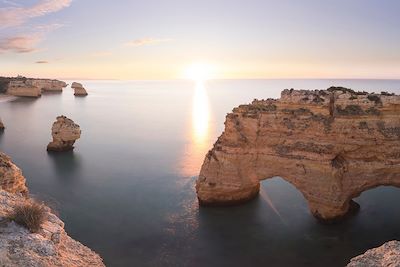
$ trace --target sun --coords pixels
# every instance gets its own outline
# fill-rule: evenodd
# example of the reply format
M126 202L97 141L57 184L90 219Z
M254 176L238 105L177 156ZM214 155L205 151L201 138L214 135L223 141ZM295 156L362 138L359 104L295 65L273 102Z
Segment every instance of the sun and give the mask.
M204 81L212 78L214 74L216 68L212 65L204 63L194 63L185 68L184 73L184 78L189 79L196 81Z

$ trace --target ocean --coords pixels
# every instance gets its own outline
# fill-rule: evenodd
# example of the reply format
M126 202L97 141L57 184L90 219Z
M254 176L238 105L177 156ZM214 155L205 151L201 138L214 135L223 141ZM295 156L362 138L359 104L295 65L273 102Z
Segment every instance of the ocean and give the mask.
M278 177L261 182L263 195L248 203L233 207L198 207L194 185L204 157L223 130L225 117L235 106L251 102L255 98L278 98L284 88L307 89L325 89L333 85L372 92L386 91L400 93L400 80L216 80L199 83L188 81L109 81L86 80L82 82L89 92L88 97L74 97L72 89L68 87L61 93L44 94L41 98L13 98L0 102L0 116L7 128L0 136L0 149L10 156L22 170L32 195L50 205L65 223L66 232L71 236L100 254L108 266L343 266L353 257L387 241L400 238L400 209L395 203L400 203L400 191L393 187L379 187L365 192L356 200L361 206L360 213L337 225L321 225L310 214L304 197L291 185ZM47 153L46 147L51 138L51 126L58 115L66 115L80 125L82 132L73 152Z

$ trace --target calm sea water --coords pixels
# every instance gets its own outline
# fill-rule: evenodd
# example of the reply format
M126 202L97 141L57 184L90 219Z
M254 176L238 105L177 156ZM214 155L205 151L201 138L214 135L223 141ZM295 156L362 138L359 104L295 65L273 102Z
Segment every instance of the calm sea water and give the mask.
M108 266L343 266L354 256L391 239L400 239L400 209L395 203L400 203L400 191L392 187L381 187L365 192L356 201L362 206L358 215L338 225L321 225L314 220L301 193L279 177L262 182L263 196L242 206L219 208L199 208L195 195L194 184L204 156L222 130L225 115L237 105L250 102L254 98L278 97L283 88L322 89L334 85L379 92L383 90L400 93L400 80L237 80L233 81L210 81L201 85L183 81L83 81L90 94L87 98L74 98L71 88L66 88L62 94L47 94L38 99L21 98L0 104L0 115L7 127L0 137L0 149L10 155L23 171L32 194L48 203L57 210L71 236L101 254ZM51 126L56 117L62 113L81 125L82 137L77 141L74 153L48 154L45 147L51 138Z

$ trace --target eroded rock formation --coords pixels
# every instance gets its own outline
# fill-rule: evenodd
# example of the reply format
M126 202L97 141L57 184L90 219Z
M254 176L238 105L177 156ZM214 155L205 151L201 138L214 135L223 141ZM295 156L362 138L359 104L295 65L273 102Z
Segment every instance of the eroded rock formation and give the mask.
M42 91L58 92L62 92L63 88L67 86L67 85L65 82L57 80L45 79L27 79L26 84L37 87Z
M391 267L400 266L400 241L390 241L377 248L371 249L363 254L352 259L351 260L347 267Z
M80 138L81 131L80 126L70 119L65 116L58 116L52 127L52 133L53 141L48 144L47 149L49 151L66 151L71 150L74 148L73 146L76 140Z
M5 128L3 121L2 121L0 117L0 131L4 130Z
M0 188L11 193L19 193L25 196L29 193L25 183L26 181L23 175L21 170L16 166L6 154L0 152Z
M64 223L47 208L47 219L38 233L32 233L23 227L7 219L14 207L27 201L23 197L0 190L0 266L77 266L105 266L102 261L101 257L85 246L69 237L64 229Z
M74 81L70 87L74 89L74 95L77 96L84 96L88 95L87 91L85 89L82 84L75 82Z
M8 83L8 84L6 93L10 95L28 97L37 97L41 96L41 90L40 88L30 84L25 81L17 80L13 80Z
M400 186L400 96L387 93L377 94L370 94L339 87L332 87L327 90L284 90L279 100L254 100L251 104L238 106L226 118L225 129L205 158L196 186L199 203L206 205L233 204L249 200L258 194L260 180L280 176L295 186L304 196L313 215L324 220L334 220L347 214L353 205L352 199L360 195L365 190L382 185Z

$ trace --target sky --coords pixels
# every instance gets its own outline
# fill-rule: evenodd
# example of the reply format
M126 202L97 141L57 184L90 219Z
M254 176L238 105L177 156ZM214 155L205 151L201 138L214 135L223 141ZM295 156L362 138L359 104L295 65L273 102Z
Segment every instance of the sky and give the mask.
M196 63L210 78L233 79L274 78L343 78L400 79L400 1L396 0L191 0L118 0L110 1L88 0L0 0L0 76L14 76L19 74L32 77L95 79L178 79L187 77L187 73Z

